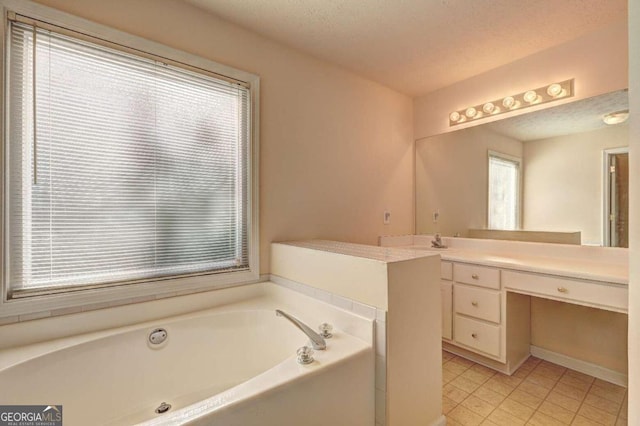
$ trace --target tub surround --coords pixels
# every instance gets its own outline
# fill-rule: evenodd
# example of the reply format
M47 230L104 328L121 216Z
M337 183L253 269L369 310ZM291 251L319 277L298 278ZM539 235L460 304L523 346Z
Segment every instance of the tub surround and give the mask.
M542 358L618 384L626 385L626 316L628 301L628 253L627 249L568 245L457 238L442 238L449 248L438 250L431 248L432 235L380 237L381 246L398 246L438 253L442 256L441 271L441 298L443 305L443 346L448 350L508 374L512 374L530 353Z
M219 290L228 293L225 301L215 308L123 327L0 350L0 379L11 392L0 391L0 399L7 403L34 403L33 399L61 401L65 408L65 424L87 424L95 413L101 413L101 420L113 424L130 424L152 419L148 424L173 424L189 421L205 424L222 421L226 424L269 425L300 423L321 425L325 422L370 425L374 421L373 321L344 311L271 283L261 283L237 289ZM317 362L304 366L297 365L294 351L308 340L292 325L275 316L275 309L283 309L311 325L326 321L334 325L335 337L328 341L328 350L315 353ZM147 342L148 331L158 327L166 328L170 337L160 345L153 347ZM172 411L158 417L152 411L162 400L172 404ZM101 412L105 400L113 402L115 398L125 398L117 406L123 409ZM133 377L141 377L133 383L120 383L123 389L112 395L118 376L128 381ZM280 410L269 404L294 405L298 409ZM199 363L211 363L207 372L197 370ZM239 337L224 344L230 332ZM74 314L67 317L77 322L83 314ZM42 372L36 376L24 373L35 369ZM347 376L351 378L339 386L334 384ZM207 374L215 376L221 380L203 379ZM333 408L328 414L324 409L325 402ZM88 387L93 383L101 387L92 391ZM242 353L231 353L236 346ZM100 363L101 369L94 369L95 363ZM67 385L60 389L60 379ZM164 374L153 374L156 369Z
M386 248L330 241L314 240L297 242L272 244L271 263L272 279L277 282L294 283L306 291L314 292L321 297L330 294L334 300L355 306L364 303L376 309L376 426L413 424L444 425L441 401L441 341L440 337L441 315L438 286L440 269L439 255L419 250Z
M271 264L271 274L300 282L383 309L388 310L389 290L388 272L395 264L431 256L432 254L419 249L405 248L384 248L366 245L324 240L308 240L271 244L272 255L277 257ZM290 256L295 257L300 262L292 262ZM310 274L310 268L315 272Z

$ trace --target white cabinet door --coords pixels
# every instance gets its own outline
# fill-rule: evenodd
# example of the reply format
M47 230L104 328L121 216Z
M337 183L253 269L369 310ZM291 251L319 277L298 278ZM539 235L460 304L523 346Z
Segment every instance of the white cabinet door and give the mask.
M453 322L452 313L452 281L441 280L441 288L442 310L442 337L445 339L452 340L452 320Z

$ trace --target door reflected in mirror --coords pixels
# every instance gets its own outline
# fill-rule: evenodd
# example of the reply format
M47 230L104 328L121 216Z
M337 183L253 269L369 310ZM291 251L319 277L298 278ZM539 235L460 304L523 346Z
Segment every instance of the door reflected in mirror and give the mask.
M628 247L628 242L629 182L629 168L628 147L624 147L605 151L605 168L604 172L605 180L605 191L604 215L605 245L615 247Z
M423 139L416 141L416 233L440 233L446 236L453 236L524 240L606 246L628 247L628 158L624 155L628 147L628 127L626 122L610 125L604 124L603 117L607 114L628 109L627 91L623 90L465 129ZM520 159L519 168L513 163L498 167L491 173L491 158Z

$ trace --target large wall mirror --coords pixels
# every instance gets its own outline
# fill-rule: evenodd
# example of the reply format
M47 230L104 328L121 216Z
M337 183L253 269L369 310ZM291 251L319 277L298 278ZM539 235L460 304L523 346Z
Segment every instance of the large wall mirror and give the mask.
M627 90L623 90L469 128L426 138L416 141L416 231L420 234L440 233L445 236L509 239L620 247L628 247L628 127L623 114L610 114L628 110ZM606 124L603 119L607 115L613 117L614 124Z

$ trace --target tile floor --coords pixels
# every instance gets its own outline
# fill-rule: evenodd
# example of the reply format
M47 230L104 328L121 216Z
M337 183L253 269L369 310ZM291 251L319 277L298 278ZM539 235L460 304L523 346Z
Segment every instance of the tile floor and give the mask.
M447 426L512 426L525 425L542 426L569 425L600 426L605 425L614 426L627 425L627 389L531 356L512 376L502 374L475 363L443 351L443 411L447 418Z

